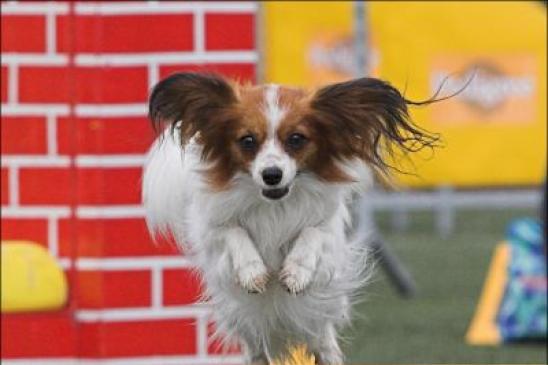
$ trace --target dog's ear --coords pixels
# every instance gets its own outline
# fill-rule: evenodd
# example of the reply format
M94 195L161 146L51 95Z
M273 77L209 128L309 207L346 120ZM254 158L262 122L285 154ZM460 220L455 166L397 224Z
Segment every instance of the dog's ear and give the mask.
M418 151L425 147L434 147L439 139L438 135L432 134L417 126L410 120L407 105L412 104L426 104L436 101L432 99L421 103L413 102L406 100L399 91L388 83L374 78L361 78L345 82L334 84L318 90L310 102L310 109L311 113L307 116L316 127L320 129L322 135L327 136L323 141L331 152L332 158L339 159L357 157L362 159L384 172L391 166L386 160L387 154L392 155L395 147L405 153Z
M230 118L227 112L237 99L234 91L230 84L219 76L211 74L187 73L176 73L159 82L153 89L149 102L149 116L157 132L165 124L171 125L172 130L180 127L181 143L184 144L198 132L202 134L208 134L213 129L220 129L220 118Z

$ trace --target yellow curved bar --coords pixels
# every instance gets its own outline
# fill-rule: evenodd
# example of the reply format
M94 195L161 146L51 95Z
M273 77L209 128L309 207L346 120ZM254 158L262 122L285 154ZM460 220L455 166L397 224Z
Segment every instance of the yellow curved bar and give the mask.
M314 356L308 353L305 345L301 345L299 346L293 347L290 351L288 358L274 361L271 365L314 365L315 361Z
M32 242L18 241L2 241L1 248L1 312L17 312L51 310L60 309L66 305L68 294L68 284L64 273L55 260L44 247Z

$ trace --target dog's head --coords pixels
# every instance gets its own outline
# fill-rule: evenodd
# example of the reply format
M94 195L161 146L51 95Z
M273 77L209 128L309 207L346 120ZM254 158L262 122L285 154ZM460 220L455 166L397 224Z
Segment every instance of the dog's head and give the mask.
M193 136L203 149L202 158L210 164L206 171L208 183L217 190L227 189L236 173L249 174L267 199L275 200L284 197L300 172L309 172L324 182L335 183L349 182L351 178L341 167L341 163L357 158L382 171L386 171L389 165L384 158L396 147L408 153L435 144L437 138L414 125L409 118L406 99L390 84L375 78L363 78L330 85L315 91L311 91L275 85L249 86L230 83L215 74L179 73L162 80L154 89L150 98L149 113L156 128L167 122L180 130L180 144L185 145Z

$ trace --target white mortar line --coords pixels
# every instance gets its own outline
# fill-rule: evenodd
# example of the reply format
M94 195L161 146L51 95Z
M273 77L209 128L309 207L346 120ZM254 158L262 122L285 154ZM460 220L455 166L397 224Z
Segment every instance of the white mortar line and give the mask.
M7 90L8 96L7 94L8 100L7 98L8 103L17 104L19 91L18 92L19 76L18 68L16 64L8 64L8 83Z
M7 155L1 157L0 161L2 166L19 167L70 167L70 157L66 156L58 156L36 155Z
M28 206L22 207L2 206L1 212L1 216L7 218L48 218L54 216L58 218L68 218L70 215L70 207L48 206Z
M136 53L126 54L122 53L102 54L81 53L75 56L75 66L120 66L145 65L155 61L159 64L182 63L229 63L236 62L240 63L257 62L258 58L257 52L253 50L236 50L234 51L214 51L192 52L167 52L145 53ZM68 63L68 56L61 54L40 54L8 53L2 53L1 65L46 66L66 66Z
M83 2L77 3L75 9L75 14L89 15L93 14L106 15L130 15L134 14L138 15L153 14L178 14L191 13L197 10L210 10L223 13L232 12L255 12L257 7L253 2L201 2L189 1L187 2L173 2L133 3L129 4L122 2L112 2L91 4Z
M175 52L153 53L114 54L99 54L101 55L81 53L75 56L75 64L79 66L129 65L141 65L148 64L155 62L159 64L188 63L250 63L258 61L258 55L256 51L241 50L243 51L226 51L192 52Z
M203 9L196 9L194 16L193 32L194 34L194 50L199 54L204 54L205 50L205 17Z
M118 218L143 217L145 216L145 212L143 207L139 205L120 205L114 206L80 206L76 208L76 216L79 218Z
M57 258L59 255L59 244L58 240L59 236L58 231L58 221L56 217L49 217L48 220L47 237L48 235L48 248L49 252L52 256Z
M13 53L7 52L2 54L1 64L33 65L54 66L63 66L68 64L68 56L61 54L48 54L18 53Z
M9 205L16 207L19 205L19 170L17 166L10 166L9 171L9 177L8 181L9 187ZM4 163L1 165L4 166Z
M143 167L146 159L146 157L144 154L130 154L126 155L79 155L75 157L75 162L76 166L81 167Z
M50 55L54 55L56 51L56 13L53 11L49 11L46 15L46 53Z
M159 265L154 265L151 269L151 304L152 308L157 309L162 308L163 302L163 286L162 267Z
M112 105L104 104L84 104L76 105L75 110L75 114L78 116L141 116L147 114L147 105L144 103L137 103L135 104L116 104Z
M160 269L177 268L192 268L192 263L186 258L182 256L169 256L165 257L159 256L148 256L146 257L133 257L111 258L79 258L76 262L76 267L80 270L101 270L108 271L141 270L147 270L156 268Z
M204 315L210 312L210 310L207 306L194 304L194 305L177 307L172 307L160 309L142 308L120 309L92 310L77 310L75 314L78 321L83 322L88 322L107 321L111 322L124 321L141 321L183 318L195 318L200 315Z
M216 2L210 1L212 2L195 2L202 10L223 13L229 13L233 12L240 13L248 12L253 13L257 11L257 6L256 2L247 1L233 2Z
M197 317L197 335L196 333L197 339L197 355L200 356L204 356L204 357L208 355L208 333L207 335L208 315L201 315Z
M148 66L148 90L151 91L154 86L158 83L159 79L159 67L158 63L154 62L150 62Z
M50 113L57 115L68 115L69 111L69 106L65 104L1 104L2 115L11 116L23 115L27 116L42 115Z
M61 268L65 270L70 268L71 264L71 259L69 258L57 258L57 263L58 261L59 266L61 266Z
M98 359L72 358L38 358L26 359L6 360L2 359L2 364L9 365L222 365L243 365L243 357L238 355L228 355L210 356L202 358L191 355L187 356L168 356L151 356L129 357L105 358Z
M34 1L31 3L27 4L24 2L14 2L2 3L1 8L2 14L7 15L42 15L45 13L51 12L57 14L64 14L68 13L68 4L57 2L42 2Z
M57 126L56 117L54 113L49 112L46 115L47 140L47 151L48 155L53 156L57 154Z
M62 357L64 358L43 358L21 359L2 359L2 363L6 365L82 365L79 359L73 358L68 358Z

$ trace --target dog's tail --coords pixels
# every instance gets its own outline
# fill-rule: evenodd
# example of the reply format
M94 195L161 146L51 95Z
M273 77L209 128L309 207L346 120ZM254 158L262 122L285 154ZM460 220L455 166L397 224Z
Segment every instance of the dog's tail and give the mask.
M177 237L178 233L184 231L183 227L177 226L184 224L181 213L185 198L183 194L185 181L183 167L184 153L178 145L173 135L163 135L158 138L149 150L143 172L142 187L142 200L145 210L147 227L154 240L163 237L175 236L175 240L180 247L183 241L183 237Z

